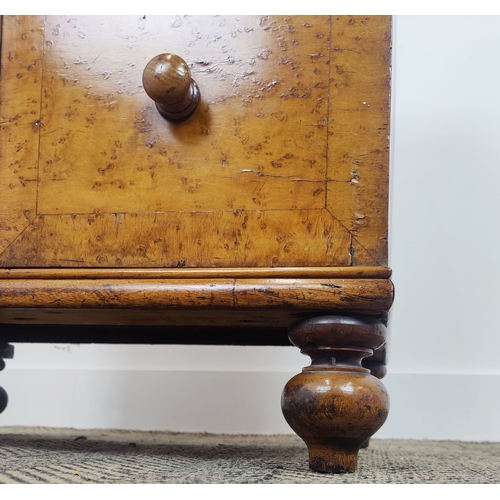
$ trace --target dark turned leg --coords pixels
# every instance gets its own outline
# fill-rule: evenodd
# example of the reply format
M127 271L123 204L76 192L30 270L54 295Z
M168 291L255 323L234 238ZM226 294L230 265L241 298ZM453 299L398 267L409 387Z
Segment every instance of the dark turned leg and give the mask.
M287 383L282 395L282 408L285 418L294 431L303 439L309 449L309 466L313 471L334 473L355 472L357 465L357 456L360 448L384 423L388 414L389 400L385 387L379 380L370 374L370 370L361 366L362 359L373 354L373 350L385 343L386 329L381 322L369 317L351 316L324 316L297 321L289 328L289 337L292 343L301 349L302 353L311 357L312 363Z
M4 369L5 365L4 359L12 359L14 350L13 346L9 344L5 343L0 343L0 371ZM6 391L0 386L0 414L4 411L7 405L8 401L8 397Z

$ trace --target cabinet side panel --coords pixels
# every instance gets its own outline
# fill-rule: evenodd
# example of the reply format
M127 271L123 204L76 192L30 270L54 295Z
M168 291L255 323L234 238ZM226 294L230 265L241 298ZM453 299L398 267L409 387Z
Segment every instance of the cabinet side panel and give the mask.
M332 22L329 134L328 142L329 160L328 209L350 232L355 240L367 251L359 253L354 265L366 265L373 259L380 265L387 265L389 138L391 39L391 16L334 16Z

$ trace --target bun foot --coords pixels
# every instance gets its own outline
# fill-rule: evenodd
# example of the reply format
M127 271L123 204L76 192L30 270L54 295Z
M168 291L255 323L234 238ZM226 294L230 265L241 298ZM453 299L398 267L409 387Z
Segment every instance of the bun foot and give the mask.
M8 402L8 396L5 390L1 387L0 388L0 413L1 413L6 409Z
M307 319L295 324L290 329L290 340L312 359L312 364L290 380L285 386L282 396L282 408L284 416L290 426L307 445L309 453L309 465L312 470L325 473L336 473L353 472L357 469L358 451L384 423L388 415L389 399L385 388L379 380L371 375L369 370L361 366L362 357L373 355L373 349L383 344L385 337L385 326L372 319L332 316Z

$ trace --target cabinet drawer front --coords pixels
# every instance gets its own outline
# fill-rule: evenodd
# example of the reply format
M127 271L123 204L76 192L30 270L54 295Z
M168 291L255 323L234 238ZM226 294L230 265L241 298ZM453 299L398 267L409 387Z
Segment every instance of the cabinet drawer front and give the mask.
M387 202L391 19L386 16L161 16L3 16L0 124L1 160L0 265L4 267L196 267L384 266L387 262ZM142 71L151 57L166 52L178 54L186 61L201 92L201 102L194 114L182 123L170 123L162 118L142 87Z

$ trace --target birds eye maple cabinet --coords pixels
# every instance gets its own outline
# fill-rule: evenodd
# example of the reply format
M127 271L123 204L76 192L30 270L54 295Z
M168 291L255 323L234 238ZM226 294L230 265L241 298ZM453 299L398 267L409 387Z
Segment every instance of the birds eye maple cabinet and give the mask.
M386 316L394 298L387 253L391 17L385 16L3 16L1 32L0 134L0 357L12 357L10 342L113 342L136 343L285 344L289 338L312 362L286 385L281 399L285 419L308 446L311 469L324 472L354 471L359 449L386 420L389 398L380 380L385 371Z

